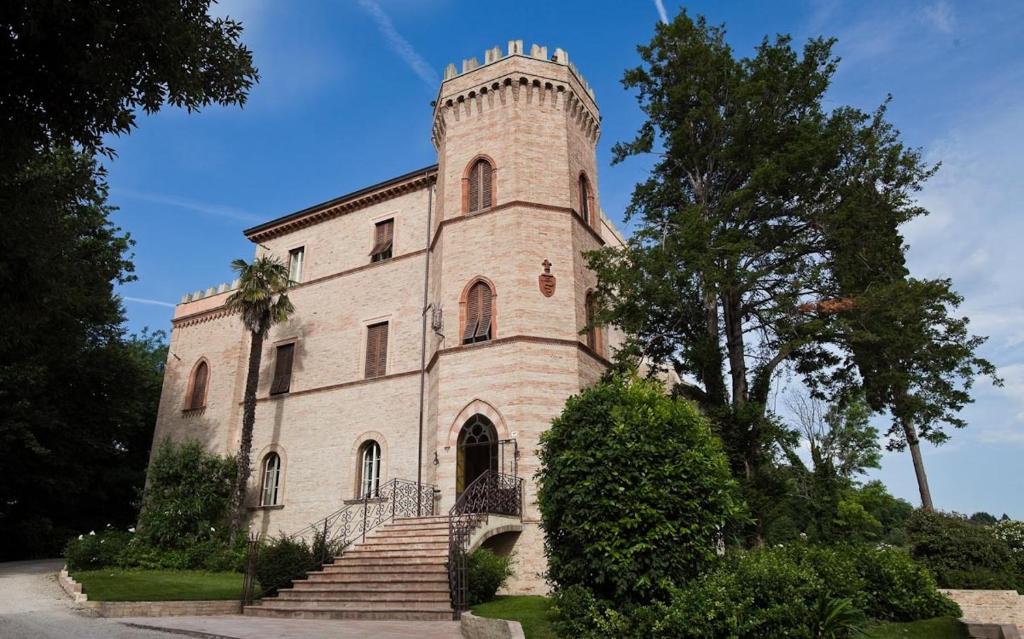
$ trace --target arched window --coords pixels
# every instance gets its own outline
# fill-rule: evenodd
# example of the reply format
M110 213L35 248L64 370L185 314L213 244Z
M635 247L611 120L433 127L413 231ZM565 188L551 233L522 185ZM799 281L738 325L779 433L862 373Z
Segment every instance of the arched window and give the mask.
M457 442L457 462L456 491L458 495L482 474L489 470L498 472L498 441L496 429L491 421L482 415L478 414L471 417L462 427Z
M586 340L589 347L601 355L602 349L600 326L594 323L597 312L596 300L593 291L586 293L585 302L585 319L587 326Z
M276 452L270 452L265 456L263 464L262 483L260 506L273 506L278 504L281 466L281 458Z
M492 335L493 313L493 292L491 288L486 282L478 281L469 289L466 299L465 320L463 330L462 343L467 344L491 340Z
M187 399L187 410L199 409L206 405L206 397L209 375L209 366L205 360L201 360L193 370L189 393Z
M376 441L370 440L362 445L360 453L359 498L372 498L378 496L380 477L381 447Z
M588 224L593 225L592 214L592 196L589 181L584 173L579 175L579 211L581 216Z
M469 170L465 211L470 212L480 211L492 207L493 191L493 176L494 170L492 164L487 160L482 158L475 161Z

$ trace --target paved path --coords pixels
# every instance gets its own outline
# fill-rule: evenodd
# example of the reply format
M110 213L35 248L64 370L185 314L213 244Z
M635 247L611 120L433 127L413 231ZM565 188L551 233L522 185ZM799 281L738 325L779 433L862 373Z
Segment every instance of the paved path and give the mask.
M275 619L238 616L176 617L109 619L92 617L76 609L57 583L56 575L63 563L62 559L0 563L0 639L173 639L182 635L227 639L316 639L323 638L346 639L456 639L460 637L459 624L455 622L328 620Z

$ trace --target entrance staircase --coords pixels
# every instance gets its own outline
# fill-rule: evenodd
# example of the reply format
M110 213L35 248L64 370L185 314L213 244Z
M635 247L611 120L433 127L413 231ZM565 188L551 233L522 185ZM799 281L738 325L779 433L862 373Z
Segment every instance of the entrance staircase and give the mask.
M449 589L449 578L447 566L449 547L449 516L398 519L379 527L366 535L365 541L356 544L320 570L308 573L307 580L295 581L291 589L281 589L276 598L266 598L245 607L244 613L249 616L331 619L451 620L453 613Z

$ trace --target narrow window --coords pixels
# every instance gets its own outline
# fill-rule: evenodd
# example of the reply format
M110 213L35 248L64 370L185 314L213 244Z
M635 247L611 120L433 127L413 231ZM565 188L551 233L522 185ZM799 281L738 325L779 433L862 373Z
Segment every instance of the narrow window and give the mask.
M371 253L371 262L378 262L392 258L394 220L390 219L379 222L375 226L375 235L374 244Z
M596 352L601 353L600 327L594 323L597 309L596 302L593 292L587 292L585 300L585 319L587 326L586 341L588 346Z
M591 214L591 198L589 181L585 175L581 174L579 178L579 185L580 215L587 223L592 225Z
M370 498L377 497L379 493L381 450L379 444L372 440L367 442L362 446L359 489L359 498Z
M271 395L281 394L289 392L291 379L295 344L291 343L278 346L276 350L275 366L273 379L270 391Z
M370 378L382 376L386 374L388 331L388 322L381 322L367 327L366 359L365 364L365 377Z
M472 167L470 171L468 189L468 212L473 212L483 210L492 206L492 189L493 167L487 160L479 159Z
M193 377L191 387L191 392L188 399L187 408L190 410L204 407L206 403L206 396L209 373L209 367L205 361L200 361L193 373Z
M463 333L463 344L487 341L491 339L493 295L491 288L485 283L481 281L473 285L468 293L466 302L465 323Z
M304 247L299 247L289 251L289 278L290 282L297 283L302 281L302 272L304 257Z
M278 498L280 478L281 462L280 457L277 453L271 452L264 458L263 473L263 481L260 506L272 506L278 504Z

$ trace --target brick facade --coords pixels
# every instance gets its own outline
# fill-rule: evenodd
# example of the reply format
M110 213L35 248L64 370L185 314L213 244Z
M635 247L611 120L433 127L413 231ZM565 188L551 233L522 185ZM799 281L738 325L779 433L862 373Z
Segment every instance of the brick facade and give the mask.
M492 420L500 439L515 440L519 449L518 474L526 479L524 529L513 541L518 566L510 592L542 592L544 563L534 485L538 439L569 396L597 380L607 363L602 356L585 345L586 295L596 282L581 252L622 241L601 211L595 151L600 119L593 96L561 49L550 59L541 47L524 56L521 42L509 42L509 55L492 48L483 66L466 61L461 74L449 66L436 103L432 137L438 152L438 164L245 231L260 255L268 252L286 261L290 250L304 247L303 273L290 295L297 311L290 321L271 330L264 348L253 445L252 528L271 534L295 531L335 510L357 495L360 446L370 438L381 444L381 480L422 478L440 489L441 513L454 504L459 430L477 412ZM230 286L188 296L176 309L155 440L199 438L212 452L231 453L238 448L248 338L237 317L222 311ZM494 328L491 340L463 346L461 330L467 286L478 278L493 285ZM492 207L466 214L468 166L481 156L493 163ZM386 370L382 378L364 379L367 325L389 322ZM278 506L258 507L261 461L272 450L282 457ZM269 395L277 344L296 343L289 393ZM211 370L205 408L185 411L190 373L202 357ZM392 259L370 263L376 222L394 219ZM589 180L593 223L580 216L579 175ZM547 260L556 279L555 293L545 297L537 281ZM603 328L600 342L607 353L620 341L617 333ZM419 449L421 381L423 409L422 458ZM439 311L443 326L433 331L430 319Z

